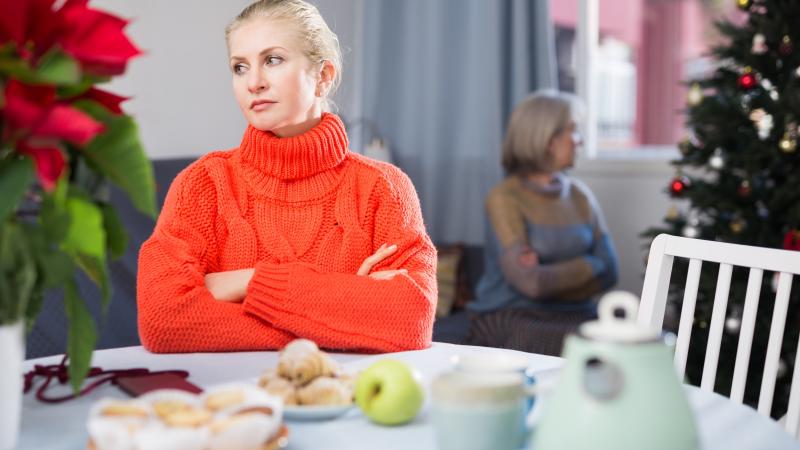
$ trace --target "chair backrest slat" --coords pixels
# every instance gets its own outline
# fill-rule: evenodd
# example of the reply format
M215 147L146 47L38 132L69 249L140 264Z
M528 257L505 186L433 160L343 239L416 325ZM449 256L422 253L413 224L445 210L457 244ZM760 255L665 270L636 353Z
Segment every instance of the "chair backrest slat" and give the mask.
M713 391L715 381L724 324L726 316L728 297L732 272L732 264L721 263L719 269L715 295L710 326L702 377L700 388L706 390Z
M681 379L684 376L692 328L694 321L694 313L701 270L702 261L693 257L690 261L682 305L680 320L676 345L674 362L677 374Z
M756 268L750 269L743 311L741 320L739 338L736 356L735 365L730 398L738 403L743 403L743 400L753 338L756 318L763 276L763 270Z
M796 352L794 368L786 419L785 428L787 432L796 437L800 437L800 356L800 352ZM800 342L799 340L797 348L800 348Z
M779 276L775 303L773 312L769 338L758 406L758 412L766 416L770 415L779 362L784 330L788 307L790 293L792 282L792 275L782 271Z
M779 273L777 292L773 300L771 325L764 362L764 373L761 382L757 411L769 417L774 397L785 327L798 324L786 325L788 306L791 294L793 275L800 275L800 252L694 239L663 234L656 237L651 244L637 322L657 330L662 329L673 264L675 257L689 259L689 270L687 274L674 360L676 373L682 378L686 370L688 354L695 314L699 285L702 281L701 270L705 262L719 263L720 267L709 328L708 342L700 385L702 389L713 390L715 384L731 286L733 267L738 266L750 269L738 337L738 342L730 398L736 402L743 403L750 360L754 357L752 348L762 287L764 282L764 271ZM800 351L795 354L795 363L785 429L800 438Z
M670 278L674 257L665 253L665 246L666 240L657 238L652 242L647 267L647 273L654 273L648 279L646 275L641 297L653 300L641 303L637 321L642 324L658 330L662 329Z

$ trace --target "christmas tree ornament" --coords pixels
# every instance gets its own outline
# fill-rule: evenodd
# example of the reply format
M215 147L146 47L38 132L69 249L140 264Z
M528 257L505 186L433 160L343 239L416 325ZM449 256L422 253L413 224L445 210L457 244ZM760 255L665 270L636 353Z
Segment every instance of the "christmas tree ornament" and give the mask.
M736 0L737 5L740 9L745 11L749 9L753 1L749 0Z
M680 216L679 210L678 210L677 206L673 204L669 208L665 216L665 219L669 221L673 221L677 220Z
M779 45L778 49L779 53L783 56L789 56L793 51L793 43L788 35L784 35Z
M788 372L788 367L786 363L782 357L779 361L777 372L777 377L779 378L783 378Z
M746 90L750 90L756 86L758 81L756 75L752 71L751 67L745 67L744 72L740 76L738 80L738 86Z
M722 150L721 148L717 148L707 162L712 169L719 170L723 169L725 166L725 161Z
M700 233L700 230L698 226L688 224L683 227L681 232L684 237L690 238L694 239L699 237Z
M688 177L679 174L671 181L669 189L670 194L674 197L681 197L685 192L685 191L691 187L691 181Z
M752 44L751 53L759 55L766 53L769 50L766 44L766 40L763 34L758 33L754 35Z
M691 150L691 145L689 137L685 137L684 139L679 142L678 147L679 149L683 155L688 155Z
M735 218L730 224L730 230L735 234L739 234L743 232L746 226L746 222L741 218Z
M731 334L738 334L741 326L741 318L735 317L728 317L725 322L725 329Z
M752 188L751 183L747 180L742 180L737 190L737 194L742 198L744 199L748 198L751 194L752 192Z
M698 83L693 83L690 88L687 95L687 103L693 107L698 105L702 102L703 98L703 93Z
M779 99L779 95L777 91L774 86L769 79L763 78L760 83L762 88L768 93L770 97L773 101L777 101Z
M785 153L793 153L796 151L797 143L797 139L794 137L787 131L782 137L779 142L779 149Z
M792 229L785 234L783 242L783 248L787 250L791 250L800 251L800 230L796 229Z
M749 116L750 120L754 123L757 130L759 139L766 140L769 136L774 126L774 123L772 115L768 113L762 108L759 108L752 111Z
M756 204L756 206L757 214L760 218L765 219L769 217L769 210L764 203L764 202L759 200Z

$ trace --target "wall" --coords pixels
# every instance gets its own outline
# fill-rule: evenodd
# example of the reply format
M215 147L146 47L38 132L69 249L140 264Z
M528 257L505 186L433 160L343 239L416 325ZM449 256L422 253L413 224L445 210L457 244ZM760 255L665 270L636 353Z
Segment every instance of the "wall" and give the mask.
M239 144L246 124L233 97L223 29L251 1L247 0L94 0L90 5L133 20L127 29L132 39L146 53L132 61L126 74L107 86L112 92L134 97L122 106L137 119L146 152L152 158L196 157L212 150L232 148ZM314 0L340 39L341 46L352 50L357 29L355 25L362 0ZM349 74L345 66L345 83L336 99L344 113L356 103L352 80L355 70ZM350 51L345 55L346 65L353 62L354 53Z

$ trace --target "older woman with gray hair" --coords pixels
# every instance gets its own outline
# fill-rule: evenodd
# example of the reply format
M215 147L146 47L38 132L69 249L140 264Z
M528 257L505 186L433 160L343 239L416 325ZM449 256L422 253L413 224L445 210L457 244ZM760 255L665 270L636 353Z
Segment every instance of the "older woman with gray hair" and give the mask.
M489 221L485 251L485 271L476 288L476 300L467 306L474 314L467 340L470 344L501 347L548 354L560 354L564 335L596 315L595 296L615 284L617 279L617 259L599 205L588 187L563 172L574 165L576 151L582 140L576 128L578 110L575 98L567 94L543 90L533 94L518 105L511 116L502 151L502 164L508 176L491 190L485 202Z

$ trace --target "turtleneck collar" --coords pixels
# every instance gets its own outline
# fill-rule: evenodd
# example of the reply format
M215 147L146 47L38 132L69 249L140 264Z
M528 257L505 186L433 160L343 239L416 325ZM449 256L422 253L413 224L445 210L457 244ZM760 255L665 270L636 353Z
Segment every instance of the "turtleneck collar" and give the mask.
M570 180L562 171L554 174L552 181L546 185L541 185L522 177L517 177L520 186L529 191L547 196L558 197L564 197L568 194L570 187Z
M282 138L269 131L261 131L251 126L247 128L240 146L240 153L242 161L256 169L264 175L282 180L294 180L307 178L335 167L346 158L349 144L344 125L338 116L330 113L323 113L320 122L311 130L296 136Z

